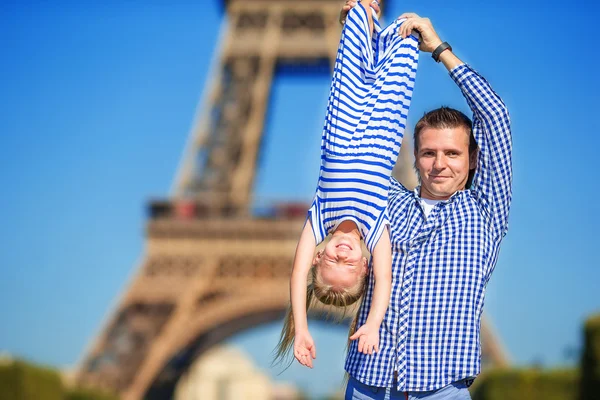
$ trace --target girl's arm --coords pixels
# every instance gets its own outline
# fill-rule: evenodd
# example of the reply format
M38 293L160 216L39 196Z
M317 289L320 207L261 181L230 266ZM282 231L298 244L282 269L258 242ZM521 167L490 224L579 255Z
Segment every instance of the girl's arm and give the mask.
M294 357L302 364L312 368L312 359L316 358L316 349L308 331L307 314L307 276L311 267L316 246L315 239L312 230L312 225L309 218L305 225L296 249L290 283L290 295L295 334L294 345Z
M374 249L372 256L373 260L372 264L375 281L374 292L370 309L367 320L350 338L352 340L359 338L358 351L366 354L370 354L379 350L379 330L389 304L391 292L391 285L392 275L391 268L392 264L391 245L388 228L386 227Z

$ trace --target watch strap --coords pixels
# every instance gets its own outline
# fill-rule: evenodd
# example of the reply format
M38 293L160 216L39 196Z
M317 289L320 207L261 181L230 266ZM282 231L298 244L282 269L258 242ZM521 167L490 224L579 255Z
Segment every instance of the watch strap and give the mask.
M448 49L452 52L452 47L446 42L442 42L432 53L432 57L435 61L439 63L440 62L439 58L442 52Z

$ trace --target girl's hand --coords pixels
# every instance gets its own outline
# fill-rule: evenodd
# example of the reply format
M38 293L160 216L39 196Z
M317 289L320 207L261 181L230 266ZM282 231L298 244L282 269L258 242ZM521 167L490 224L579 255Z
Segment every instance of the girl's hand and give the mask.
M312 359L316 359L316 348L313 340L308 330L301 332L296 332L294 340L294 356L299 363L310 368L314 368L313 367Z
M344 25L348 13L351 9L357 5L357 1L360 1L358 0L347 0L340 13L340 18L339 20L340 24ZM375 0L370 3L370 6L373 8L377 15L380 15L380 10L379 3Z
M362 353L371 355L372 354L379 351L379 327L373 325L365 324L358 329L349 339L354 340L359 339L358 347L358 351Z
M412 30L418 31L421 37L419 47L421 51L432 53L442 42L432 26L431 21L427 18L423 18L414 13L404 13L397 19L407 19L400 25L399 34L402 38L405 38L411 34Z

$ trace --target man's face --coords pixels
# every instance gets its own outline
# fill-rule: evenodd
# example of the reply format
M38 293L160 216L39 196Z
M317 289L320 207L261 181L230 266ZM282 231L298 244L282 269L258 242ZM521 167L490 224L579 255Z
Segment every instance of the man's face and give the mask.
M418 139L418 150L415 150L416 167L421 179L421 197L436 200L446 200L456 192L465 188L470 169L476 168L477 151L469 156L469 135L464 127L439 129L433 128L424 128L420 133Z

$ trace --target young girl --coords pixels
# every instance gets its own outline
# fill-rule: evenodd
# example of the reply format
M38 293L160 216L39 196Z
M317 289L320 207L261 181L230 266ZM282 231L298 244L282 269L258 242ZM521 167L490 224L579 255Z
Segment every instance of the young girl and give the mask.
M372 303L366 323L355 332L352 325L350 340L358 339L358 350L366 354L378 351L380 326L388 305L391 289L391 248L386 210L389 180L400 150L415 77L418 58L418 39L412 35L404 39L398 35L400 20L382 30L369 0L363 0L350 10L343 29L334 70L322 139L321 169L316 194L296 250L291 279L291 307L288 311L275 358L283 358L294 346L294 356L301 364L312 368L312 359L316 358L316 348L308 330L307 311L315 298L325 304L341 307L349 306L362 296L366 286L367 260L362 255L361 244L363 240L372 257L372 277L375 281ZM329 233L331 238L323 250L314 255L316 246L324 240ZM307 276L310 271L311 283L307 287Z

